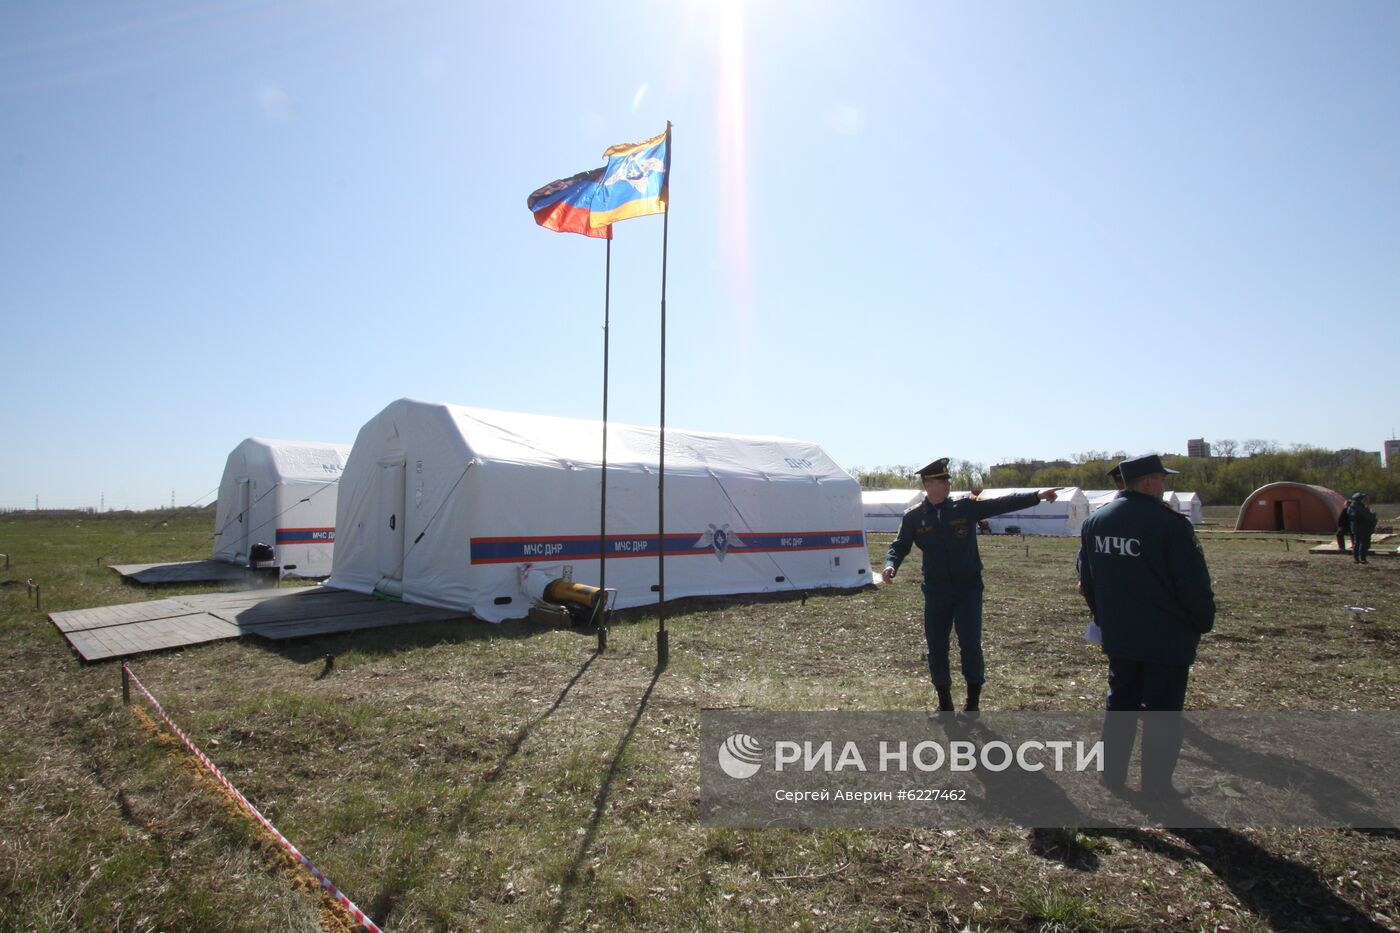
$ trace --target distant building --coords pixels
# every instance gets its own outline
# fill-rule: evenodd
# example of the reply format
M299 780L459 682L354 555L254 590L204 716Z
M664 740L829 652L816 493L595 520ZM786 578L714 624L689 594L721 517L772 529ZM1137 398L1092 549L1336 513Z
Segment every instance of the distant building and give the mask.
M1190 458L1209 458L1211 454L1210 444L1203 439L1190 439L1187 443L1187 456Z
M1391 439L1384 441L1385 466L1390 469L1400 469L1400 439Z
M1352 463L1372 463L1378 467L1382 464L1380 451L1368 451L1352 448L1335 451L1339 462L1343 464Z

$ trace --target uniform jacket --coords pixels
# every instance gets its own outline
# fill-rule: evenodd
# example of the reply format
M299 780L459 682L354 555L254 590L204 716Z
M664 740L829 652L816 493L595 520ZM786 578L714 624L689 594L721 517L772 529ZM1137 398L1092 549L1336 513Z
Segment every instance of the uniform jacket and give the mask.
M977 523L982 519L1034 506L1039 500L1038 493L1025 493L984 500L965 499L945 501L935 508L927 499L903 515L898 535L887 551L886 566L898 567L916 543L923 553L923 576L926 581L951 582L980 582L982 565L977 545Z
M1348 508L1343 508L1340 512L1338 517L1337 528L1339 532L1350 532L1352 529L1350 512Z
M1354 500L1347 506L1346 510L1352 530L1358 534L1368 534L1374 531L1377 523L1376 513L1369 509L1364 503Z
M1103 649L1109 656L1163 664L1189 664L1194 661L1200 636L1212 629L1216 608L1210 579L1203 553L1188 518L1164 506L1158 498L1129 490L1088 518L1082 527L1079 572L1084 594L1102 631Z

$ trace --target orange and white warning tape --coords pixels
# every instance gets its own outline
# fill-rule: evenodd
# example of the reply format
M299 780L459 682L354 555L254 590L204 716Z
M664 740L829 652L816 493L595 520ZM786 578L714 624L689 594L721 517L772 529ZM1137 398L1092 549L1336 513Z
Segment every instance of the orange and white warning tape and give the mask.
M282 847L299 862L337 902L346 909L363 928L374 933L382 933L381 928L361 910L281 833L222 773L219 769L190 739L170 717L159 702L141 682L133 670L124 662L122 666L123 672L140 690L165 722L191 752L259 823L271 833Z

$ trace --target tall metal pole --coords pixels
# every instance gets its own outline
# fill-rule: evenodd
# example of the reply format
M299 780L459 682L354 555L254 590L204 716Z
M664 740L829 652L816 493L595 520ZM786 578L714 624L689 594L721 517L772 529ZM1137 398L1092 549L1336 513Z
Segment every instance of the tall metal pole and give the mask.
M658 504L659 570L658 603L659 627L657 637L658 667L666 667L669 659L669 634L666 629L665 604L665 557L664 504L665 453L666 350L666 280L670 198L669 193L669 169L665 181L667 192L667 208L663 215L663 255L661 296L660 399L660 434ZM668 120L666 133L668 164L673 154L670 149L672 124Z
M599 587L604 593L604 604L602 613L598 618L597 649L600 653L606 649L607 636L606 625L606 522L608 413L610 314L610 276L611 238L608 238L606 250L605 281L605 306L602 411L603 428L600 509L600 535L599 548L600 568Z

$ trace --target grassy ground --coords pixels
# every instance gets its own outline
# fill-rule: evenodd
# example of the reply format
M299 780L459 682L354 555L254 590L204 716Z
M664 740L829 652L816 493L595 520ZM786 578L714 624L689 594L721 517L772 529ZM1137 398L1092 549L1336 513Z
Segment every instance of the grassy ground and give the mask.
M701 708L920 709L929 703L915 572L891 586L844 595L691 601L673 610L670 668L655 674L655 616L632 612L612 629L608 653L595 657L593 637L546 623L445 623L276 644L249 639L136 658L132 666L178 721L255 804L377 920L394 929L791 929L1266 930L1400 929L1400 837L1390 832L1240 830L1028 831L732 831L697 824L697 720ZM327 929L341 921L149 717L121 705L117 664L81 665L31 601L24 580L40 582L45 612L152 598L102 565L204 556L213 520L202 514L161 525L139 518L0 519L0 551L13 555L0 576L0 657L6 716L0 747L0 929ZM1217 631L1204 643L1188 702L1194 708L1395 709L1400 695L1400 561L1309 557L1300 537L1202 534L1221 603ZM1103 657L1081 640L1085 612L1073 589L1074 541L984 538L989 709L1099 709L1104 679ZM1376 623L1355 623L1343 605L1381 606ZM1382 523L1393 522L1400 509L1381 506ZM877 567L888 537L871 543Z

